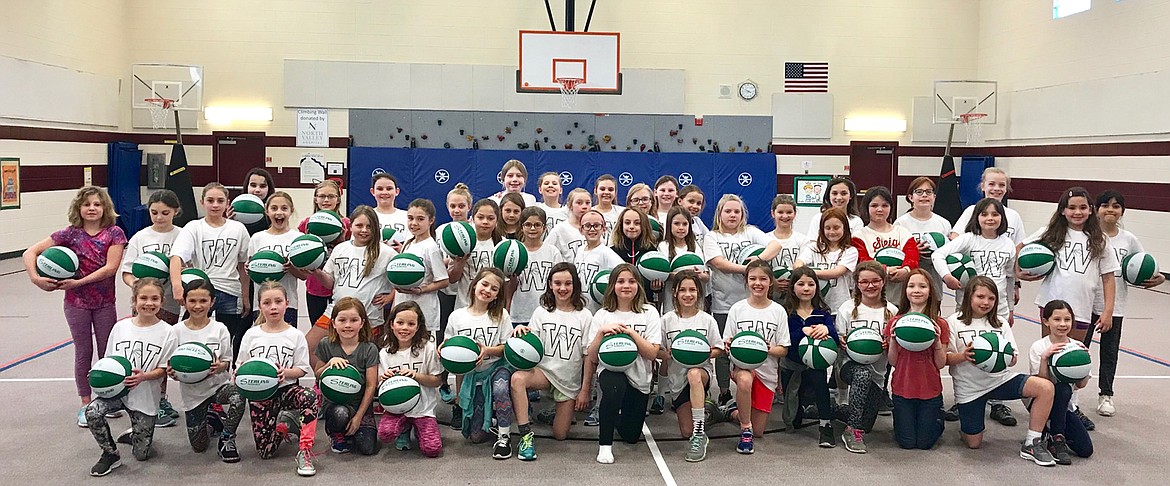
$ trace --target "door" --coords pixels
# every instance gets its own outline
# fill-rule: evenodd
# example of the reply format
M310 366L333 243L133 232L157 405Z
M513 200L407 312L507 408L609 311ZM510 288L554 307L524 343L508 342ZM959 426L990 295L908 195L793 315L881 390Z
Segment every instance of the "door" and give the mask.
M216 171L216 180L227 187L234 194L240 194L245 176L251 169L265 166L265 145L263 132L212 132L215 140L213 159Z
M882 186L890 189L892 193L898 194L894 187L897 177L897 160L895 155L898 145L897 141L852 141L851 146L849 176L857 186L859 198L869 187Z

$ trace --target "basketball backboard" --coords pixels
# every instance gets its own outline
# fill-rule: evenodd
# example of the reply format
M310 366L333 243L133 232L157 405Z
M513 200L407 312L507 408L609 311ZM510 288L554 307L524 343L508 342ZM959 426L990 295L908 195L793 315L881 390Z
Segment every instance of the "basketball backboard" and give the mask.
M569 32L523 31L519 31L519 65L516 89L518 93L560 93L562 86L558 79L569 78L580 79L579 94L621 94L622 82L620 70L620 34L613 32Z
M133 128L153 128L150 112L151 104L146 99L164 98L173 100L171 107L178 112L181 126L186 129L196 129L203 109L202 95L204 82L202 66L170 64L133 64L131 84L132 122ZM168 119L165 128L173 129L173 119Z
M996 81L976 81L961 80L957 81L934 81L934 100L933 121L937 124L957 124L962 123L962 115L984 114L987 116L971 119L969 123L988 124L997 124L997 113L998 89Z

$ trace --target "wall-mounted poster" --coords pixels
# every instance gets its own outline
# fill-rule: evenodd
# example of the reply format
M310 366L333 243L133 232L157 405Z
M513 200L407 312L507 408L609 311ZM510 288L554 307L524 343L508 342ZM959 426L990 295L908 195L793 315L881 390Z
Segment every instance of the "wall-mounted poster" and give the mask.
M827 188L827 184L832 178L828 176L796 176L794 179L794 190L793 195L797 205L802 207L821 206Z
M15 158L0 158L0 195L0 209L16 209L20 208L20 174L19 159Z

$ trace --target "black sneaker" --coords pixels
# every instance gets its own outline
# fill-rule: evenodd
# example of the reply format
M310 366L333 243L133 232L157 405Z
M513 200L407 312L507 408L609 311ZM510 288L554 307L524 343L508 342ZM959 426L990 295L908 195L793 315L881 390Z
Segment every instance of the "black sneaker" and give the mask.
M240 457L235 442L235 436L227 437L220 436L218 447L219 456L224 463L236 463L240 461Z
M117 453L113 454L103 452L103 453L98 462L93 467L91 470L91 476L99 477L107 475L114 469L121 466L120 457Z
M726 405L729 402L733 401L734 399L730 391L724 391L718 396L717 400L717 404L722 407Z
M451 415L452 416L450 424L451 429L456 430L461 430L463 418L463 411L459 405L453 405Z
M958 404L954 404L950 408L943 411L944 420L948 422L955 422L960 420L958 409Z
M214 435L222 435L224 428L222 418L219 413L213 410L209 410L206 415L206 420Z
M1058 465L1072 465L1072 455L1069 449L1065 438L1063 434L1057 434L1051 436L1048 442L1048 449Z
M883 397L880 402L878 408L878 414L882 416L892 416L893 405L892 396L883 393Z
M1007 405L1001 404L993 404L991 407L990 418L997 421L1002 425L1007 426L1016 426L1018 422Z
M1091 420L1082 412L1080 408L1076 408L1078 409L1073 412L1079 419L1086 430L1087 431L1093 431L1095 428L1095 423Z
M118 436L114 441L119 444L132 445L133 429L127 429L118 435Z
M649 408L647 413L653 415L662 415L665 410L665 397L661 395L656 395L652 400Z
M820 425L819 429L820 435L819 446L823 448L834 448L836 444L835 436L833 428L831 424Z
M495 443L493 450L493 458L499 460L504 460L510 458L512 455L512 450L510 438L510 435L500 435Z

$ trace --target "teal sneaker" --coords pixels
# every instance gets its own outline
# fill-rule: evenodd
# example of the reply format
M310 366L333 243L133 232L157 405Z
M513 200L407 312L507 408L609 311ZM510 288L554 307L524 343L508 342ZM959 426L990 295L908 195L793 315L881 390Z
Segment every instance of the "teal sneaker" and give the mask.
M530 432L523 435L519 442L517 456L522 461L533 461L537 459L534 443L534 433Z

